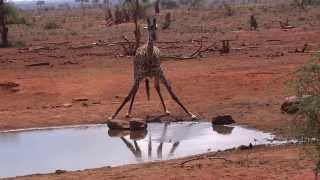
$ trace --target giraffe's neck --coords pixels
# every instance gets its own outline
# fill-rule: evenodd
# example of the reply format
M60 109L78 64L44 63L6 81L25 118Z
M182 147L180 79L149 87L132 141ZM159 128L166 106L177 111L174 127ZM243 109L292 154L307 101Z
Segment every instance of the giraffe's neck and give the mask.
M151 39L150 37L149 37L147 45L147 55L152 55L153 53L154 43Z

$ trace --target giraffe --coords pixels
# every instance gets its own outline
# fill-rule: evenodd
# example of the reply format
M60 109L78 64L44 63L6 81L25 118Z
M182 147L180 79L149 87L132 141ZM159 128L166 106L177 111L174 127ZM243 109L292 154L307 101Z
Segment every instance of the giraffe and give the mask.
M160 51L154 44L157 38L156 33L157 28L155 16L147 18L148 42L144 45L138 48L135 55L133 65L134 76L134 80L133 85L128 95L127 95L122 103L116 111L109 119L114 119L125 105L128 101L132 100L131 101L126 117L130 117L131 115L132 108L135 98L137 92L139 87L140 82L145 79L146 80L147 94L149 97L148 85L149 79L154 79L154 86L159 96L165 114L169 115L170 113L167 108L164 102L164 99L161 93L160 86L160 82L165 86L173 100L193 119L196 119L197 117L189 111L187 109L180 101L176 94L174 93L170 84L166 78L163 71L161 67L160 56Z

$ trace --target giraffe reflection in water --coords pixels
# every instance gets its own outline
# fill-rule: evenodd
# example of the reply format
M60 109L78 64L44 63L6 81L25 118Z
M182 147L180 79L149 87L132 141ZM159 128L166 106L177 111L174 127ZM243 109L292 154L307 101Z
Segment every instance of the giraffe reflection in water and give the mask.
M121 139L121 140L135 157L137 162L143 162L143 153L146 153L148 160L155 160L170 159L174 156L176 151L181 143L183 143L183 140L188 138L188 137L192 136L192 132L189 130L197 123L191 123L179 130L177 134L172 134L168 135L168 131L170 128L170 122L164 123L160 133L155 133L149 128L149 132L146 130L135 131L123 130L113 130L109 129L108 133L110 137L116 137ZM212 130L222 135L228 135L232 133L234 127L224 126L212 126ZM168 152L167 156L163 158L164 152L164 144L170 144L170 149ZM156 145L156 157L153 157L153 149ZM145 148L146 144L141 141L147 141L147 148ZM158 138L153 138L153 136L158 136ZM175 136L179 136L175 138Z

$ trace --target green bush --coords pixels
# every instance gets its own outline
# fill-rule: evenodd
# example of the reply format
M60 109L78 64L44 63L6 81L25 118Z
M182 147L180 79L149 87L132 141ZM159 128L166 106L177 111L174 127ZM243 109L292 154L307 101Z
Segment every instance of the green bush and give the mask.
M4 10L7 18L6 21L7 19L7 24L27 24L25 17L22 15L22 11L16 7L12 4L10 3L6 3L4 7Z
M318 53L306 64L295 72L295 77L293 80L293 86L295 90L298 95L311 95L313 96L320 95L320 53Z
M320 53L318 53L308 62L303 66L297 70L291 84L295 92L298 97L302 97L302 101L299 107L299 114L302 120L298 121L298 136L304 139L316 138L320 138Z
M303 66L296 71L294 77L291 82L291 86L294 90L297 96L303 100L299 104L299 108L298 115L295 120L293 124L293 133L297 138L301 142L310 144L304 149L310 157L315 160L315 179L317 179L318 174L320 171L320 107L320 51L308 62Z
M19 48L21 48L26 47L26 46L25 42L21 41L17 41L13 43L12 46Z
M173 9L179 7L179 4L174 0L164 0L160 1L161 6L166 9Z
M62 27L56 23L52 21L50 21L46 23L44 27L44 29L48 30L53 29L58 29Z
M130 21L134 19L135 15L135 13L137 13L138 19L142 19L146 17L147 17L147 12L148 8L152 7L152 2L151 4L149 0L145 0L139 1L139 8L137 12L136 11L136 1L126 0L122 2L115 6L114 11L114 21L116 24L125 23Z

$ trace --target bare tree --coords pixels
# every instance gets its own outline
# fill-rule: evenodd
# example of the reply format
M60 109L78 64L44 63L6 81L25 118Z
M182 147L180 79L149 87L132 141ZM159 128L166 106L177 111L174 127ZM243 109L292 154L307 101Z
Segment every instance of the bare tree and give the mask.
M103 0L104 7L104 11L105 15L106 26L110 26L113 22L113 16L110 8L110 4L109 0Z
M293 4L297 7L301 9L306 11L307 10L306 6L316 4L320 2L317 0L293 0Z
M126 55L130 55L131 56L135 55L136 51L139 47L140 46L141 34L139 22L138 22L140 14L140 5L139 0L136 0L132 3L134 3L133 22L134 20L135 27L134 34L135 38L135 42L130 42L124 35L123 37L127 42L128 47L124 44L122 44L122 46L124 50Z
M138 48L139 48L140 44L141 35L140 26L138 23L140 8L139 0L135 0L135 6L136 4L135 8L134 19L135 29L134 33L136 42L135 44L135 48L134 51L135 53Z
M45 1L41 0L38 0L36 3L38 9L40 9L45 5Z
M186 6L193 8L198 8L204 6L204 5L206 2L206 0L179 0L179 3Z
M160 13L160 0L156 0L155 3L155 13L158 14Z
M257 20L254 15L251 15L250 18L249 22L250 26L250 29L253 30L257 30L258 28L258 24Z
M1 46L3 47L7 47L9 43L8 42L8 29L6 25L6 21L5 6L4 0L0 0L0 30L2 43Z
M103 0L103 5L106 19L112 18L112 12L111 14L110 4L109 0Z
M172 22L171 18L171 14L169 11L167 14L166 12L165 19L165 20L162 27L163 30L168 29L171 24L171 20Z
M90 1L88 0L75 0L75 2L80 3L80 5L82 9L83 13L82 11L83 16L85 13L84 12L85 6L84 8L84 3L88 3Z
M100 7L100 0L92 0L91 2L94 8L95 7Z

